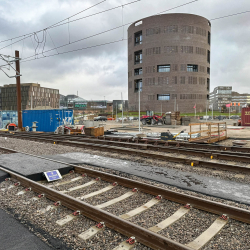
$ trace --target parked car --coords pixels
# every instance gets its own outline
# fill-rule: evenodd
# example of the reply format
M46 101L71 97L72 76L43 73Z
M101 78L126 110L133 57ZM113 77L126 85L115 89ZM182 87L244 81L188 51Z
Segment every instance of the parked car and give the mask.
M230 119L237 119L241 118L237 115L234 115L230 116Z
M94 121L107 121L107 117L103 116L97 116L99 117L94 117Z
M220 120L227 119L227 117L223 115L219 115L218 118Z

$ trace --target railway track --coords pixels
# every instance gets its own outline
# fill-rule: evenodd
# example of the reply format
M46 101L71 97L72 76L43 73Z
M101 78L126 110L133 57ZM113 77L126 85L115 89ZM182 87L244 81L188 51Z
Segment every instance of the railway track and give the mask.
M0 167L0 170L7 172L11 178L4 183L4 187L0 192L8 193L11 190L14 194L19 196L18 203L22 202L23 197L32 194L28 199L32 202L40 203L40 209L37 215L38 220L40 215L46 213L46 216L54 216L47 212L55 211L61 207L67 207L73 211L68 214L62 214L55 222L57 227L62 228L76 220L80 219L80 214L97 222L78 235L81 240L87 241L104 230L104 225L128 237L128 240L119 244L116 249L132 249L135 245L134 240L135 240L153 249L203 249L206 244L217 234L224 228L231 219L250 224L250 211L203 199L188 195L182 194L129 179L84 167L77 166L73 164L63 163L73 168L74 172L64 178L60 181L52 184L38 183L13 172ZM211 218L202 230L197 229L195 222L193 227L189 225L193 232L195 238L185 244L179 243L170 239L166 236L167 229L189 216L192 213L197 213L198 217ZM140 215L147 213L147 218L155 217L157 211L165 211L160 217L155 224L151 222L151 227L140 226L141 220ZM25 154L50 161L64 163L59 161L53 160L40 156ZM123 207L127 202L129 205L125 210ZM49 200L43 205L45 198ZM170 206L174 207L167 213ZM12 152L21 153L11 149ZM15 181L16 185L12 182Z
M192 166L196 166L200 165L207 168L224 170L243 173L247 174L250 173L250 167L237 165L234 163L230 164L230 162L222 163L211 160L207 161L202 159L203 160L192 159L186 158L185 155L214 159L217 160L250 163L250 153L242 152L219 151L203 149L190 149L179 147L175 147L159 145L153 145L146 143L123 142L100 139L87 138L84 136L58 135L50 134L41 134L19 133L10 134L0 133L0 136L4 136L37 141L58 144L82 148L89 148L110 151L120 153L161 160L191 165ZM166 153L174 153L180 155L184 155L184 157L164 155ZM238 148L241 150L244 148Z

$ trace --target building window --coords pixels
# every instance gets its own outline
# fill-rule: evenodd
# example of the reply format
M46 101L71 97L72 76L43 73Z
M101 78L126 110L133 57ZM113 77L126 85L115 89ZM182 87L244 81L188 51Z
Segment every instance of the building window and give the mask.
M157 94L157 100L170 100L170 94Z
M211 34L208 30L208 43L210 46L211 38Z
M187 71L190 72L198 72L198 65L196 65L188 64L187 67Z
M139 92L139 88L141 93L142 89L142 79L138 79L136 80L135 80L134 84L135 82L135 88L134 92Z
M134 69L134 75L136 76L137 75L141 75L142 73L142 68L136 68L138 69Z
M144 22L142 20L137 22L136 21L135 26L138 26L142 24Z
M148 100L150 101L155 99L155 96L153 95L148 95Z
M170 64L166 64L168 65L158 65L157 68L157 72L170 72Z
M172 76L172 84L177 84L177 76Z
M177 99L177 94L172 94L172 99Z
M210 51L208 49L207 54L207 62L210 63Z
M207 78L207 89L209 92L210 88L210 80L211 79Z
M135 46L141 44L142 44L142 31L138 31L140 32L135 33Z
M135 64L139 64L142 63L142 50L138 51L137 50L134 54L135 58L134 56L135 60Z
M207 67L207 74L211 75L210 74L210 69L211 68Z
M180 79L180 84L185 84L185 76L181 76Z

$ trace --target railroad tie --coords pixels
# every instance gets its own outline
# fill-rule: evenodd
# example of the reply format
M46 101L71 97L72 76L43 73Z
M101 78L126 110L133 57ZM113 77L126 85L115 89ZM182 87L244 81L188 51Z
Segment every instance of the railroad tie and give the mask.
M91 239L98 233L104 230L105 227L104 222L101 222L96 225L91 227L87 230L78 235L78 237L85 241Z
M95 206L97 208L104 208L108 206L112 205L121 201L135 194L135 192L131 191L128 192L118 197L111 200Z
M91 227L87 230L78 235L78 237L84 240L88 240L92 238L98 233L104 230L104 222L100 222L100 223L96 225ZM97 208L103 208L112 205L121 201L135 194L137 192L133 191L130 191L118 197L111 200L95 206Z
M56 224L60 226L63 226L68 223L72 221L73 220L74 220L80 215L80 211L74 211L76 212L71 213L73 214L67 215L63 218L61 219L56 221Z
M156 233L168 227L184 216L185 214L189 212L190 208L191 207L187 207L187 205L183 207L181 207L172 215L166 219L154 226L149 228L148 230L152 231Z
M70 188L67 190L60 191L60 192L65 193L66 193L77 190L83 188L84 188L93 184L97 182L99 180L92 180L92 181L85 183L85 184Z
M160 199L156 198L161 196L157 196L157 197L152 199L145 204L137 208L132 210L127 213L123 214L119 216L120 218L125 219L125 220L130 218L141 213L150 208L161 201L161 197Z
M219 233L222 228L226 225L229 219L226 215L222 215L221 217L217 218L211 226L199 236L193 241L187 244L187 246L194 249L194 250L198 250L202 248L207 243L217 234Z
M125 241L124 241L118 246L113 249L114 250L129 250L133 249L136 243L135 237L131 236L130 238Z
M51 187L63 185L73 182L74 182L83 178L82 176L79 176L77 177L67 181L61 182L54 184L49 185L46 187Z
M115 186L111 184L104 188L88 194L86 195L80 196L82 197L77 197L77 199L85 199L101 194L110 190L115 187Z

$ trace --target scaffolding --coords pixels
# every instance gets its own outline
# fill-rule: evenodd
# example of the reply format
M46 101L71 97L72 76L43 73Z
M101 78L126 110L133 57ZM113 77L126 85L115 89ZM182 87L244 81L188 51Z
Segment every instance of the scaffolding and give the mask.
M190 137L189 142L194 142L213 143L219 141L221 141L227 139L227 126L226 122L217 122L219 123L213 122L208 122L204 123L190 123L190 131L189 133ZM191 138L192 133L193 134L197 134L198 132L200 135L200 137L195 138Z

